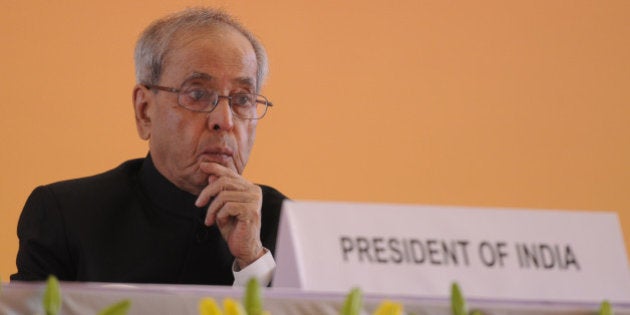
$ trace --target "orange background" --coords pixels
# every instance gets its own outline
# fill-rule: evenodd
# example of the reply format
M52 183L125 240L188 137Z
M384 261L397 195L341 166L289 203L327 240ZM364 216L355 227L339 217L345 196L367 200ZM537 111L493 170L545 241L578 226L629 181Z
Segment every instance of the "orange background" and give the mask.
M273 185L294 199L338 200L424 204L617 211L624 229L626 245L630 243L630 1L389 1L288 0L268 1L23 1L5 0L0 3L0 147L0 275L5 282L15 269L17 219L28 194L37 185L101 172L113 168L126 159L145 156L147 145L136 136L130 94L134 83L132 53L135 37L152 19L189 5L209 4L223 6L236 15L265 42L270 56L271 74L263 92L277 105L259 125L257 142L246 175L254 181Z

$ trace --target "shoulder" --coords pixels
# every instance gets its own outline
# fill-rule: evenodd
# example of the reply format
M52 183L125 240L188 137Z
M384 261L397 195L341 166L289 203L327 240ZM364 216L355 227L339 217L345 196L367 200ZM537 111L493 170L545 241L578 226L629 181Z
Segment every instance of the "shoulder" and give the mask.
M144 159L134 159L125 162L113 169L99 174L87 177L66 180L53 183L40 187L41 189L47 190L59 197L72 197L91 198L110 193L127 190L133 185Z
M33 192L29 198L35 203L46 208L52 207L57 208L68 215L75 212L84 213L90 213L94 214L101 209L121 208L120 206L129 202L136 198L136 182L137 174L142 164L143 159L133 159L125 162L113 169L100 174L87 177L80 178L61 181L38 187Z
M273 213L279 216L280 211L282 204L284 200L289 199L285 195L276 189L272 187L264 185L260 185L263 195L263 201L262 210L264 215L266 211L268 214Z
M282 201L286 199L288 199L285 195L276 189L270 186L264 185L259 185L261 184L257 185L260 187L263 193L263 203L267 198L267 201L278 201L276 200Z
M47 217L55 217L60 222L59 226L64 226L68 229L88 228L100 224L104 221L113 222L111 218L119 216L129 209L138 206L137 175L144 159L133 159L125 162L113 169L97 175L57 182L37 187L30 195L22 212L20 221L27 225L29 216L40 221Z

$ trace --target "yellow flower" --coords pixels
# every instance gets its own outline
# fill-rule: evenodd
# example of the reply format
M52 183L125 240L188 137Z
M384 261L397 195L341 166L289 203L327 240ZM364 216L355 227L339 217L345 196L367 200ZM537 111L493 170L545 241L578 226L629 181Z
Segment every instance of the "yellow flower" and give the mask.
M226 298L223 300L224 312L225 310L225 315L247 315L244 309L240 303L230 298Z
M202 315L223 315L223 313L219 308L217 304L214 299L210 298L202 298L199 304L199 314Z
M386 300L384 301L383 301L375 311L372 315L402 315L403 313L403 309L402 304L395 302Z

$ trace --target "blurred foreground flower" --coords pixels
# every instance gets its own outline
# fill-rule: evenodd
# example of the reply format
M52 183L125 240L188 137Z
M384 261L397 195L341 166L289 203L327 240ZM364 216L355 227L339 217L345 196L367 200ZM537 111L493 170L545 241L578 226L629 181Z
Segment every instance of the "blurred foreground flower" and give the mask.
M381 303L378 307L373 314L374 315L403 315L403 308L402 304L397 302L386 300L381 302Z

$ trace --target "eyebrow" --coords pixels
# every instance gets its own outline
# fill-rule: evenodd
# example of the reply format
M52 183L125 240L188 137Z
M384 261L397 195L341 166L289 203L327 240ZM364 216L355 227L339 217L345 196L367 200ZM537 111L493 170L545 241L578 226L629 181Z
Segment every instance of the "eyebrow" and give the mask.
M206 73L197 72L193 72L189 77L184 80L186 81L192 79L197 79L201 78L206 79L211 81L213 78L212 76Z

